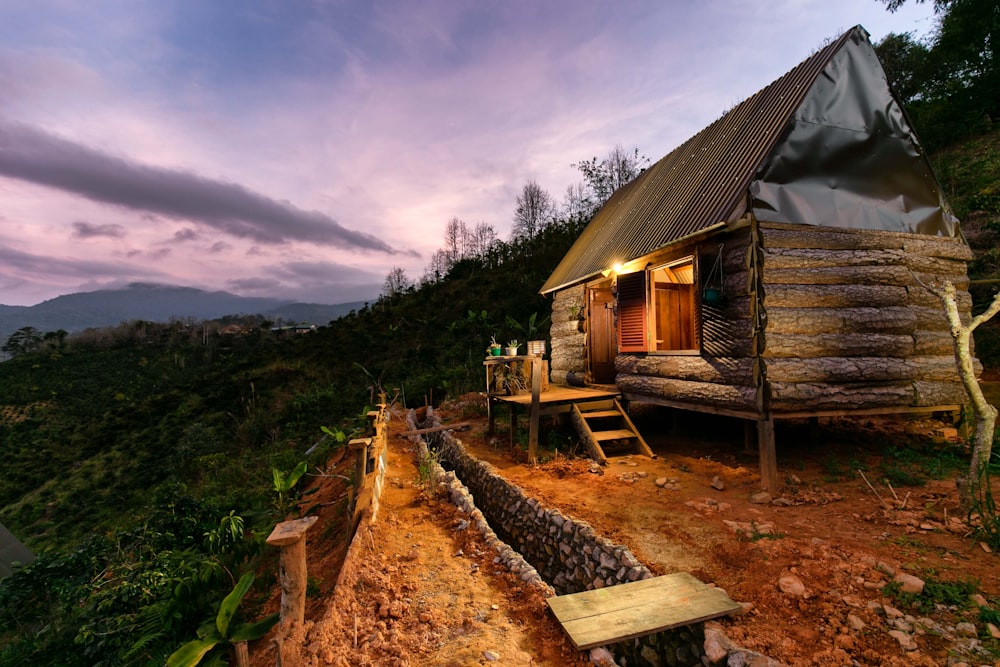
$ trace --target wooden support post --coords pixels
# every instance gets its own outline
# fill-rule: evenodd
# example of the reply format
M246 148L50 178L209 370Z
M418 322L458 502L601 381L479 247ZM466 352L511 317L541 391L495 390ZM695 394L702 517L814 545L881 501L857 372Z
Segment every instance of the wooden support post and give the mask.
M312 516L301 519L288 521L277 524L266 540L268 544L280 547L279 578L282 590L280 615L282 627L287 631L292 624L302 625L304 621L306 588L307 583L306 546L305 532L317 521L318 517Z
M488 429L487 434L491 436L495 433L495 410L494 401L491 396L487 395L486 397L488 417Z
M539 435L540 406L541 373L542 361L540 357L533 357L531 360L531 389L532 395L529 420L529 464L533 465L537 465L537 450Z
M517 446L516 434L517 424L517 404L513 402L509 402L510 410L510 427L509 431L510 437L510 445L511 449Z
M493 372L493 365L489 363L485 363L486 375L486 390L485 394L487 407L488 423L488 428L487 435L493 436L495 429L495 406L492 398Z
M234 651L236 659L236 663L237 667L250 667L248 648L248 645L246 641L242 641L234 643Z
M757 441L760 466L761 481L763 489L769 491L776 491L780 486L777 473L775 444L774 421L772 415L768 414L762 419L757 421Z

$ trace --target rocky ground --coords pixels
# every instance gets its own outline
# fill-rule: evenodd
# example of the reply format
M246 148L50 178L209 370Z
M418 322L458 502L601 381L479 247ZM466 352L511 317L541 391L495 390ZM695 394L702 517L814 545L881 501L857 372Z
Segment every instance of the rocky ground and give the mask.
M902 466L910 444L934 451L932 441L965 457L961 444L944 444L953 433L940 423L884 420L823 423L818 431L799 425L778 430L778 461L786 486L774 494L760 494L755 454L744 452L740 425L651 411L636 417L658 458L618 455L604 469L572 454L572 445L546 451L544 464L528 467L520 447L511 448L504 437L489 437L475 396L438 410L444 422L470 422L470 428L456 434L470 450L543 503L590 523L598 532L626 546L657 575L682 570L725 589L746 611L718 622L712 635L719 642L730 642L788 665L1000 665L1000 572L997 555L976 538L958 505L953 476L908 486L886 482L886 472ZM389 468L379 521L358 535L339 587L334 588L343 558L341 530L332 527L344 514L334 501L343 490L330 482L309 501L327 509L310 538L310 574L315 577L301 659L307 665L586 665L588 656L576 652L548 611L542 593L503 570L465 516L427 483L411 442L390 436ZM274 665L276 649L265 641L254 647L254 665ZM918 465L935 468L943 456L915 460ZM393 431L404 430L402 419L394 420Z

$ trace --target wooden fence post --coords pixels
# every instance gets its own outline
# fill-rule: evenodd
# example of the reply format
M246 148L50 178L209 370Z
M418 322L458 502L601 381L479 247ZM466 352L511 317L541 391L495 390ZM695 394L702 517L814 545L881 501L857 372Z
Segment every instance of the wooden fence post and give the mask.
M287 630L291 624L296 623L301 626L304 622L305 602L307 583L306 544L305 532L317 521L318 517L312 516L296 520L287 521L277 524L266 540L268 544L280 547L279 577L282 590L280 615L282 626Z

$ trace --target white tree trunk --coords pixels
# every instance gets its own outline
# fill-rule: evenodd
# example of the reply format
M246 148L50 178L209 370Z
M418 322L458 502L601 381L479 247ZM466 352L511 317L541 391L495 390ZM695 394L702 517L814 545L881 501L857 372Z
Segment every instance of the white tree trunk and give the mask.
M950 282L945 282L942 288L928 287L942 302L954 342L956 362L963 385L971 401L976 420L974 444L969 474L962 489L964 503L971 503L972 487L984 472L990 459L998 411L987 402L975 374L971 352L971 339L973 331L981 324L987 321L1000 311L1000 293L996 296L986 311L971 319L968 325L962 325L958 307L955 286Z

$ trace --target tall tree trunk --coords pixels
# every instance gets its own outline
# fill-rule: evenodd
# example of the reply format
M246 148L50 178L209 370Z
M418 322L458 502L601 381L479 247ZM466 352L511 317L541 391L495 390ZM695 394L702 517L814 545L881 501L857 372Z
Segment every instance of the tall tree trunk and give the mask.
M946 281L941 288L924 286L941 299L954 341L956 362L962 382L971 401L976 420L973 452L968 476L959 481L963 505L967 508L972 506L974 487L977 482L988 483L985 473L991 454L998 411L987 402L975 374L971 352L971 340L973 331L981 324L989 320L1000 311L1000 293L996 296L986 311L971 319L968 325L962 324L957 303L957 290L952 283Z

